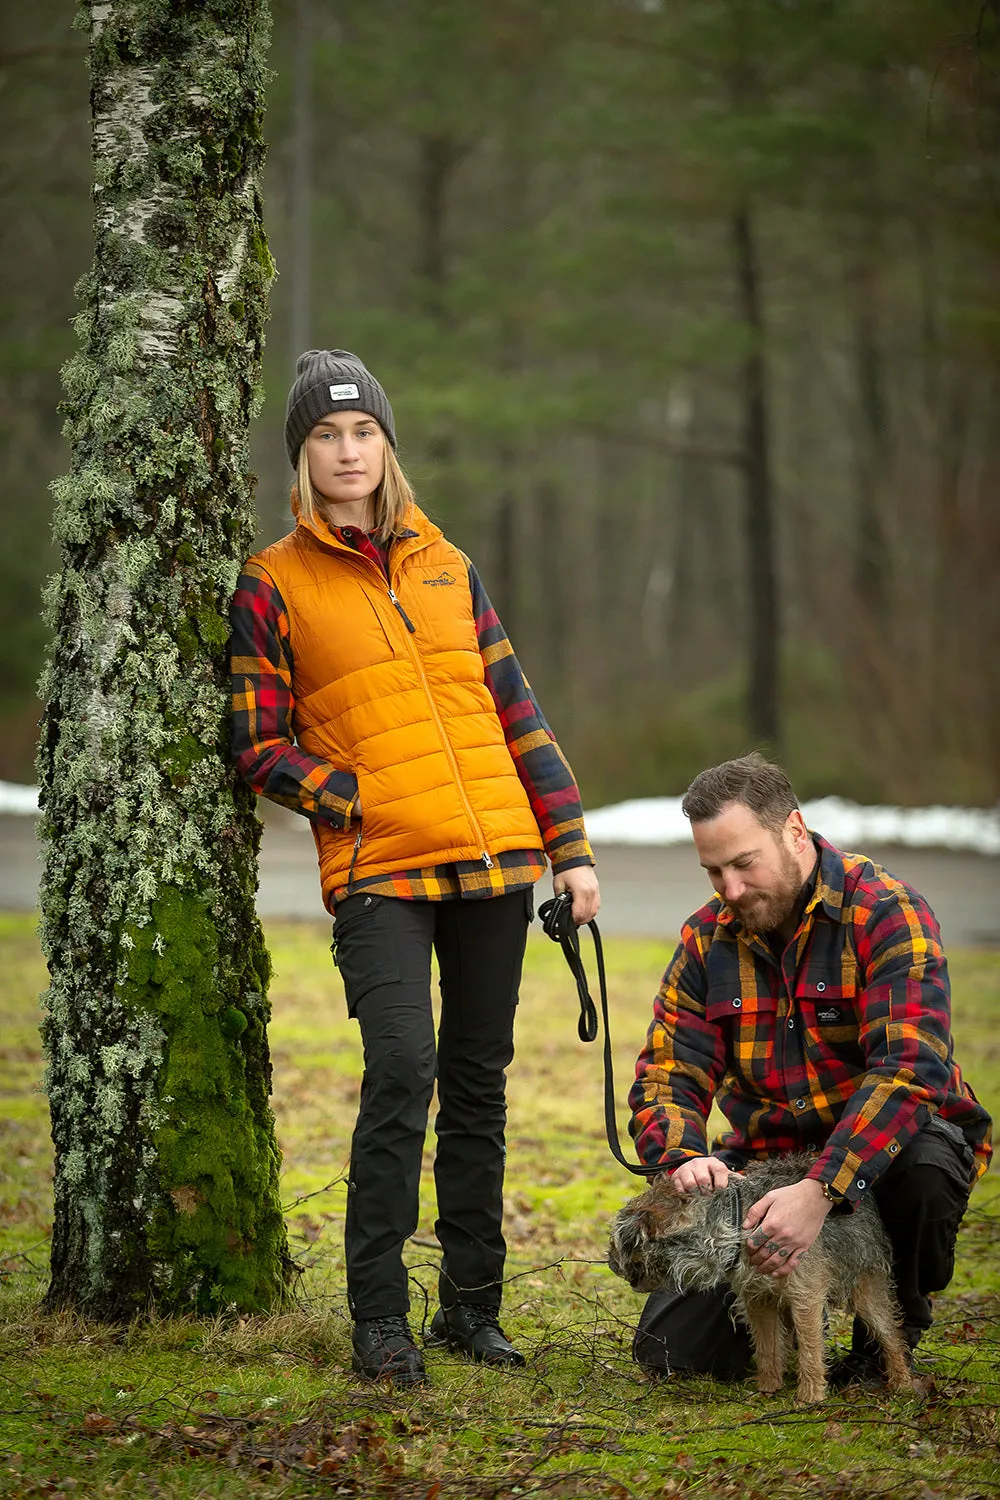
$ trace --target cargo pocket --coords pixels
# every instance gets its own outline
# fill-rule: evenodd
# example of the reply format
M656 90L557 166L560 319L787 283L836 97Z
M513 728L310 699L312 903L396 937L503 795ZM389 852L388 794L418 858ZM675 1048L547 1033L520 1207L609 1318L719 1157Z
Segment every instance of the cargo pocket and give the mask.
M397 950L387 898L360 893L343 899L337 906L333 933L332 954L343 979L349 1015L353 1017L360 1002L370 991L378 987L399 982L400 976Z

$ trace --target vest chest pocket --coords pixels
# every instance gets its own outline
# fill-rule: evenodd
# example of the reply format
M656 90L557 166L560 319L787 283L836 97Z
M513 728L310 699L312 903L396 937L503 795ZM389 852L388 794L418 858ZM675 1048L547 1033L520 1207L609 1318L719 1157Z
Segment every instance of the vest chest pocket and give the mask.
M414 622L423 643L435 650L452 651L479 651L467 571L450 561L445 564L412 564L404 567L400 585L401 603Z
M298 593L290 610L296 696L300 700L359 670L391 661L398 654L391 639L390 628L382 616L380 605L366 587L359 583L345 586L339 583L335 588L312 590L313 598L306 598L304 589ZM386 596L386 608L393 608Z

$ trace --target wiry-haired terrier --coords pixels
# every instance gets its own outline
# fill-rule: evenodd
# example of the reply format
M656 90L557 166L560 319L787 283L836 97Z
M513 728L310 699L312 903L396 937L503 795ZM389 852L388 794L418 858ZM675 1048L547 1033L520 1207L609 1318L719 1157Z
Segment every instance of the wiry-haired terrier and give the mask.
M797 1401L808 1405L824 1400L827 1389L824 1349L824 1314L827 1307L843 1307L864 1321L882 1348L890 1390L913 1389L891 1281L889 1245L875 1202L863 1198L852 1214L828 1215L818 1238L787 1276L777 1277L757 1271L749 1261L742 1223L750 1206L769 1191L796 1183L808 1173L814 1159L801 1153L748 1164L742 1178L731 1177L727 1187L704 1196L677 1193L665 1175L622 1208L614 1221L609 1251L609 1267L638 1291L652 1291L671 1284L685 1291L709 1290L728 1283L736 1295L735 1311L750 1329L756 1359L758 1389L775 1394L782 1384L792 1330L798 1345Z

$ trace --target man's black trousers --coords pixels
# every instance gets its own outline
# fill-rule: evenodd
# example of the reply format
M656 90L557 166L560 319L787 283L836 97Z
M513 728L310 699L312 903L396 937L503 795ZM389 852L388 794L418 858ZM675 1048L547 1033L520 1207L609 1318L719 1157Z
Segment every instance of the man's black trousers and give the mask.
M932 1322L931 1294L947 1287L953 1275L956 1234L967 1205L973 1157L958 1131L932 1120L905 1148L873 1189L892 1249L893 1269L905 1336L912 1348ZM633 1345L634 1358L647 1368L676 1373L707 1373L725 1381L744 1378L753 1360L749 1331L731 1321L732 1295L725 1290L685 1293L671 1288L650 1294L642 1312ZM856 1320L852 1345L857 1349L869 1348L865 1326Z
M428 1112L436 1077L438 1089L435 1172L438 1214L435 1230L443 1252L438 1294L444 1307L471 1302L499 1309L506 1248L501 1228L506 1126L505 1070L513 1055L513 1029L532 893L525 891L484 899L421 901L356 894L337 906L334 934L336 960L343 976L350 1014L359 1021L365 1051L359 1112L352 1143L345 1236L348 1295L352 1315L357 1321L406 1313L409 1302L401 1249L417 1227L419 1179ZM438 958L441 994L440 1031L435 1044L430 982L432 948Z

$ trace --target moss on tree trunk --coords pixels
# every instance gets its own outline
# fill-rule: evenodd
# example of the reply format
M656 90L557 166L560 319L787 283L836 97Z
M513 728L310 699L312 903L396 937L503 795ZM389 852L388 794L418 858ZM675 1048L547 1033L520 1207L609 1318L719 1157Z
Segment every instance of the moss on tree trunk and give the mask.
M154 1305L163 1311L267 1308L280 1298L289 1275L269 1093L267 956L254 907L258 829L250 794L236 783L227 762L226 607L254 531L247 435L256 400L271 263L261 225L262 116L269 21L266 0L94 0L81 6L80 23L90 31L95 215L95 261L80 287L79 350L64 369L66 430L73 452L72 471L56 484L61 570L49 587L50 650L40 760L46 864L43 880L43 939L51 977L44 1023L56 1172L50 1303L117 1320Z

